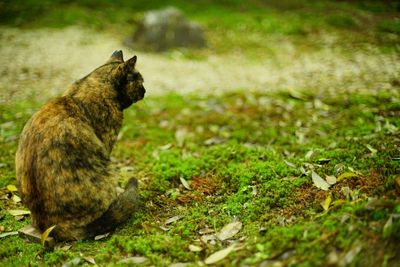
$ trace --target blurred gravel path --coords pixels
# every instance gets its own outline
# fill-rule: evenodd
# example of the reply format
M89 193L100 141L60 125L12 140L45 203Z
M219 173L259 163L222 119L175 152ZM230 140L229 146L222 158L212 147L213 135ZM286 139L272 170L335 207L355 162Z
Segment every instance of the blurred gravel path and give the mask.
M204 60L190 60L179 57L179 53L164 55L136 52L138 56L138 67L145 79L145 85L148 92L147 96L161 94L172 91L184 93L192 92L210 94L239 89L253 90L306 89L334 93L339 90L352 91L392 89L398 87L400 76L400 56L395 54L383 54L374 47L345 56L330 45L329 36L324 41L327 47L315 53L301 54L290 42L282 43L282 55L278 56L278 62L260 54L260 58L266 58L256 62L239 55L211 56ZM133 55L133 51L123 46L119 41L106 34L102 34L76 27L72 27L60 30L50 29L28 30L1 27L0 32L0 103L35 97L46 98L61 94L69 84L85 75L103 63L114 50L122 49L126 58Z

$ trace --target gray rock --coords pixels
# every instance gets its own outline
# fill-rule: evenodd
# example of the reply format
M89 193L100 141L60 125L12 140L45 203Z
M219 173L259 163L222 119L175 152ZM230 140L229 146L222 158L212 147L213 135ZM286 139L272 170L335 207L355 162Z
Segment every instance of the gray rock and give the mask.
M187 48L201 48L206 46L206 42L203 28L198 24L190 21L177 9L173 7L169 7L164 9L146 12L143 18L139 23L136 31L131 38L128 37L126 44L136 49L140 49L150 51L165 51L172 48L182 47Z

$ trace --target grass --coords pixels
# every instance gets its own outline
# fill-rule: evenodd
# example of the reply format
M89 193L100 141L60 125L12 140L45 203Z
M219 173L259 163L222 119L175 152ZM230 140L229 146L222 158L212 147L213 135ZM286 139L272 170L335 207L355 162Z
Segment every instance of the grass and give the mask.
M143 210L133 216L129 223L104 240L75 242L67 252L60 247L49 251L36 244L26 242L16 236L3 238L1 248L2 266L19 266L34 262L38 265L58 265L76 258L92 257L100 265L120 265L124 258L132 256L145 256L148 264L165 266L177 262L195 262L203 260L212 253L227 246L230 242L202 243L200 230L208 228L217 232L227 223L237 219L243 223L243 229L232 239L240 244L241 249L225 258L220 264L258 264L266 260L278 261L291 266L317 266L329 261L339 264L350 257L352 266L371 266L386 263L392 267L399 260L397 239L400 220L397 215L400 211L398 184L395 180L399 173L398 149L400 144L399 95L389 91L377 94L321 96L309 94L307 99L296 99L288 93L263 94L237 92L216 97L204 97L173 94L147 99L127 110L122 134L113 154L113 167L121 169L121 184L132 174L128 167L134 166L134 174L140 179L141 195L145 204ZM17 106L3 108L1 120L2 193L7 194L6 184L15 184L13 161L18 135L24 122L40 104L34 103L21 103ZM344 172L353 172L354 176L337 182L327 192L314 187L310 174L311 169L323 177L330 174L338 177ZM8 231L13 231L28 223L29 219L17 221L7 213L8 209L23 208L9 199L0 201L4 216L0 223ZM177 215L184 217L165 228L165 220ZM321 204L331 194L332 200L328 210L324 211ZM187 248L191 244L202 246L202 252L192 252ZM180 177L191 183L191 190L184 189Z
M129 222L104 239L59 244L52 250L14 236L0 237L0 266L62 266L87 265L93 260L100 266L125 266L131 257L145 257L144 265L167 266L174 263L198 265L213 253L234 243L238 249L219 262L221 266L252 266L257 265L294 266L395 266L399 263L400 215L400 104L399 78L377 88L366 88L365 93L346 93L346 87L339 92L319 87L318 94L311 90L294 88L274 93L252 92L250 87L215 96L171 94L149 97L126 110L124 123L112 159L112 167L120 173L122 186L133 175L140 180L141 195L144 205L141 211L133 215ZM179 7L191 18L204 24L209 40L209 54L242 53L256 60L267 57L279 59L283 52L282 42L295 45L297 54L328 48L324 36L331 36L330 48L344 55L356 52L389 53L398 58L399 42L398 4L394 1L306 1L246 1L229 0L219 1L188 1L174 0L167 3ZM146 10L164 7L164 1L91 1L16 1L0 1L0 21L3 25L23 28L62 27L77 25L124 36L129 33ZM11 200L19 192L10 192L7 186L15 184L14 156L22 126L42 104L33 98L0 105L0 234L17 230L30 222L29 217L13 217L7 210L24 209L21 203ZM205 240L205 232L216 233L225 225L235 220L243 223L242 230L228 241ZM326 191L317 188L312 180L312 171L323 178L328 176L343 177ZM170 224L165 224L166 220L178 215L183 217ZM188 249L190 244L203 248L198 253ZM186 189L182 181L187 181L191 189ZM348 87L355 87L350 76Z

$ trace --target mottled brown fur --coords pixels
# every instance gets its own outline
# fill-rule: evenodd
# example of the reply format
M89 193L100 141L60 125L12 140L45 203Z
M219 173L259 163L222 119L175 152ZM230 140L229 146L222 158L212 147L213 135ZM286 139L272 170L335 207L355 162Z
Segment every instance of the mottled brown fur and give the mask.
M127 186L125 192L118 196L116 190L118 179L110 173L108 166L111 152L123 120L123 110L144 97L145 91L141 75L135 70L136 56L124 62L121 51L115 51L106 63L72 85L63 96L55 99L44 105L26 124L21 135L16 157L16 174L24 204L31 210L33 224L43 231L53 225L57 225L54 231L55 237L60 240L86 239L111 230L128 219L138 206L137 184L133 178Z

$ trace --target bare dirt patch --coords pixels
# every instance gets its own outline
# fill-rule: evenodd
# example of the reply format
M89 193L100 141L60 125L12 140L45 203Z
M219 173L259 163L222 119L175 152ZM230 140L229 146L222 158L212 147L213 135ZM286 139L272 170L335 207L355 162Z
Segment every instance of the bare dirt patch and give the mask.
M307 89L315 91L354 91L391 89L395 87L392 82L399 79L400 67L399 55L381 52L372 46L346 54L332 46L333 35L322 38L323 48L319 51L304 53L289 41L283 41L274 60L264 55L260 55L257 61L236 53L225 55L216 55L210 52L206 58L201 60L193 60L180 56L180 53L154 54L133 51L121 44L119 38L107 33L101 33L77 27L71 27L63 29L33 29L27 30L3 27L0 30L0 53L2 60L0 67L0 103L35 97L48 98L61 94L69 84L85 75L104 62L115 49L123 49L126 56L136 53L139 59L138 68L145 78L145 84L149 95L171 92L186 93L194 92L202 94L222 93L234 89L247 89L259 91L268 91L280 89Z

